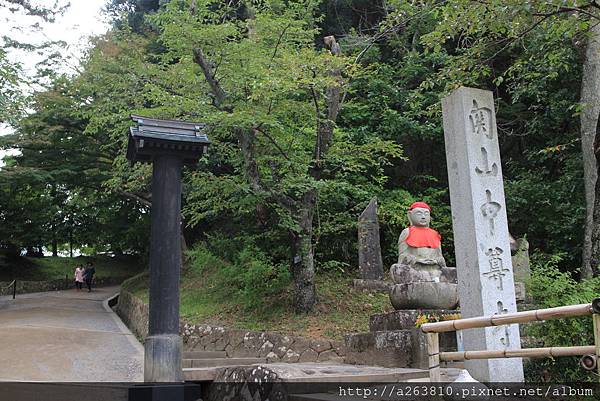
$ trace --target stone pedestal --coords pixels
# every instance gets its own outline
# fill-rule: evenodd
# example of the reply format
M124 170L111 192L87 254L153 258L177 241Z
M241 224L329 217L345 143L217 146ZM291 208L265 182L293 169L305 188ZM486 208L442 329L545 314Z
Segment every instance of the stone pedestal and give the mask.
M370 319L370 331L366 333L359 333L346 336L346 353L345 362L350 363L389 367L428 369L427 343L425 334L416 326L418 315L425 314L445 315L455 313L457 311L436 309L414 309L412 310L398 310L391 313L372 315ZM457 346L455 332L440 334L440 351L456 351Z

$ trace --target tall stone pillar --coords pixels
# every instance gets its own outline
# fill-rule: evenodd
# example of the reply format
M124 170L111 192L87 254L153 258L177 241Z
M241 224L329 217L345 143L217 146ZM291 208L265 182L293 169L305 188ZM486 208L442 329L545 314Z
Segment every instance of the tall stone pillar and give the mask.
M377 198L372 198L369 204L359 217L358 224L359 260L359 270L361 279L372 280L383 280L383 266L380 242L379 227L377 217Z
M516 303L503 182L492 92L472 88L460 87L444 99L442 105L456 257L461 314L464 318L516 312ZM521 348L518 324L480 329L465 330L463 334L465 350L496 350ZM490 359L466 361L466 366L472 376L479 381L523 382L523 370L521 358L505 359Z

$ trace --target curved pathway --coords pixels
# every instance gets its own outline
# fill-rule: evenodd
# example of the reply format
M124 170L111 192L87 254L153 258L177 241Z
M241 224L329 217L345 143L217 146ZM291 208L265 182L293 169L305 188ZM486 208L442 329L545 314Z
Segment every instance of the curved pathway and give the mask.
M119 291L119 287L95 288L90 294L86 290L79 292L73 290L17 295L16 300L11 297L0 297L0 381L120 382L143 381L143 347L109 307L107 301Z

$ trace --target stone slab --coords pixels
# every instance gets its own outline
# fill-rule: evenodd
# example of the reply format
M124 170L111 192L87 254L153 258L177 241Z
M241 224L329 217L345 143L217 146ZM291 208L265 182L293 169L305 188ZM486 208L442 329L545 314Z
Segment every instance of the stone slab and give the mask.
M282 382L295 383L328 382L391 382L428 377L428 371L420 369L390 368L371 366L360 366L345 364L315 363L296 363L292 364L280 363L273 364L261 364L252 366L260 366L276 373ZM225 367L213 367L209 368L183 368L183 376L186 381L213 381Z
M183 359L195 359L216 358L226 358L227 356L225 351L184 351L183 354Z
M220 367L227 366L248 366L262 363L266 363L266 358L209 358L205 359L196 359L184 360L186 366L189 360L190 367L195 368L212 367L216 366Z
M516 312L516 303L501 163L492 92L472 88L460 87L443 99L442 106L451 204L461 310L464 318ZM511 325L464 331L465 350L499 350L520 348L518 325ZM467 368L472 376L479 381L501 381L518 382L523 381L523 367L520 358L467 361Z
M354 382L358 383L371 382L403 381L405 380L428 376L428 371L419 369L391 368L376 367L374 366L363 366L332 364L308 363L300 363L296 364L267 364L263 366L275 372L279 376L282 381L290 383L297 382L303 383L310 382Z

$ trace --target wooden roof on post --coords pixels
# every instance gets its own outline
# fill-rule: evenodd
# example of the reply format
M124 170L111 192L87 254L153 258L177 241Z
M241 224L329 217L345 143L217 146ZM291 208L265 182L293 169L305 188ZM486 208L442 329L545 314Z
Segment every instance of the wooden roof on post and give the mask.
M133 164L137 162L152 162L154 156L160 154L175 154L181 156L185 164L195 164L203 155L207 153L210 142L204 131L206 127L206 123L199 123L148 118L131 114L131 119L138 124L130 128L127 153L127 158Z

